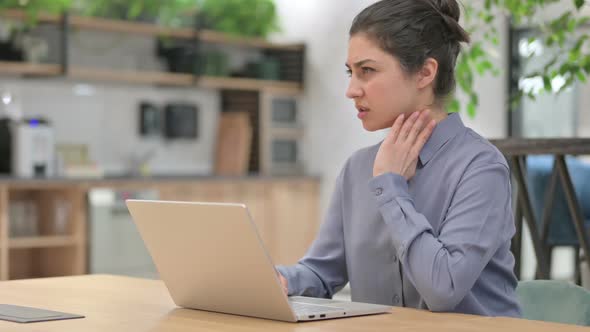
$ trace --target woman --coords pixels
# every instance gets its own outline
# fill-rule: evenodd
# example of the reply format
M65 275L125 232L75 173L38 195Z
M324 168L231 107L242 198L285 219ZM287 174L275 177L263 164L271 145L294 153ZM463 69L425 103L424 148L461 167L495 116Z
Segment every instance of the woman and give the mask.
M501 153L485 139L464 126L458 114L446 114L443 103L455 88L454 69L461 42L469 42L468 34L458 24L460 10L456 0L382 0L365 9L354 19L350 32L347 66L351 79L346 95L354 101L363 126L368 132L392 127L382 144L359 150L349 158L338 178L330 207L317 237L306 255L295 266L277 267L287 294L329 298L349 282L353 301L482 315L517 317L521 315L515 292L517 280L513 272L514 259L510 251L510 240L515 231L512 215L509 169Z

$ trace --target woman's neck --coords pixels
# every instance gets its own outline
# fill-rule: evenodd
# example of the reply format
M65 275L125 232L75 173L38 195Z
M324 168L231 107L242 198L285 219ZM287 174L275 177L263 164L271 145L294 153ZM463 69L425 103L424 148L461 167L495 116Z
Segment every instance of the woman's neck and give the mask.
M447 118L448 114L444 109L433 109L435 108L431 109L431 118L435 120L437 124L441 122L445 119Z

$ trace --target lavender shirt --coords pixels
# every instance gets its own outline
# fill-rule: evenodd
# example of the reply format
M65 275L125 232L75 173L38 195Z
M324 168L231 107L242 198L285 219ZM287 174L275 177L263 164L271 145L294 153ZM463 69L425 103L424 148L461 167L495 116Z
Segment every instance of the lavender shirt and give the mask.
M438 125L420 153L416 175L409 181L400 175L389 173L373 178L373 165L379 145L360 150L349 159L337 179L334 194L325 220L315 240L306 255L294 266L282 266L276 267L289 282L289 294L329 298L350 281L352 301L427 309L432 311L453 312L493 316L522 316L515 292L517 281L513 271L515 259L510 251L510 241L515 232L511 204L510 171L502 154L485 139L464 126L458 114L451 114Z

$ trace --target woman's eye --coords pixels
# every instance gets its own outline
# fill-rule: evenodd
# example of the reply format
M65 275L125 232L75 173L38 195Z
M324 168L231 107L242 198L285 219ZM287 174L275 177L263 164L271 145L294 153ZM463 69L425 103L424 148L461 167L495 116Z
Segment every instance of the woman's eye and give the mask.
M369 67L362 67L363 74L368 74L374 72L374 69Z
M352 76L352 70L350 69L348 69L345 71L347 76L350 77Z

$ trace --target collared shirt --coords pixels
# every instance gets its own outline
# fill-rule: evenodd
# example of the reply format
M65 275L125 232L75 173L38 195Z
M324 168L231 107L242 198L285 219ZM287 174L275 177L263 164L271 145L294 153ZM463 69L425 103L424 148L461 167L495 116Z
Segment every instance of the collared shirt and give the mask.
M517 281L514 272L514 258L510 250L510 241L515 232L511 203L510 171L504 157L493 145L470 129L464 126L458 114L452 114L438 124L420 154L416 174L409 182L401 175L389 173L373 177L373 165L380 144L356 152L347 162L337 179L334 193L326 217L314 242L304 257L294 266L281 266L276 268L289 281L289 294L329 298L349 282L353 301L491 316L522 316L515 292Z

